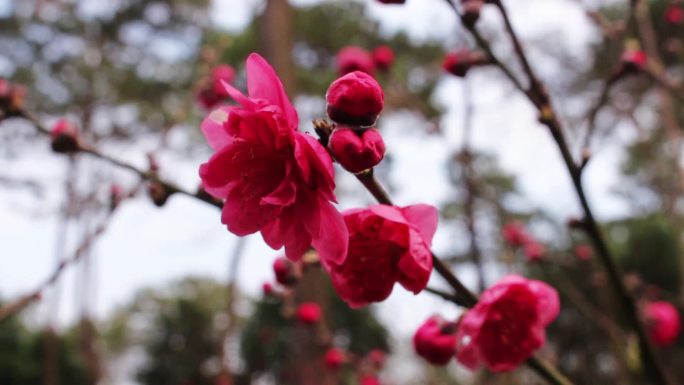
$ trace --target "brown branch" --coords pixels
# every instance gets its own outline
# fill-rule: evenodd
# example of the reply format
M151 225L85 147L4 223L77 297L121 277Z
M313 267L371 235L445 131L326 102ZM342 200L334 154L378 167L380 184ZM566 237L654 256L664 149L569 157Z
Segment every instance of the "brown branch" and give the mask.
M563 133L562 126L554 110L544 86L538 78L529 64L526 54L515 31L510 22L506 9L500 0L493 0L505 20L506 29L514 47L517 55L530 82L530 89L525 92L529 99L537 108L540 114L540 121L547 126L560 151L564 162L567 168L584 214L584 228L598 253L599 260L606 270L613 289L618 297L629 320L638 337L642 357L652 377L660 384L671 384L662 364L659 359L642 323L634 300L622 281L622 274L609 249L588 202L581 179L581 169L574 161ZM504 74L508 72L502 67ZM475 27L468 27L472 31Z
M121 168L126 169L136 174L141 178L150 182L155 183L163 187L166 193L170 195L176 193L191 197L220 208L223 206L222 202L214 199L210 196L206 194L194 193L187 191L172 183L164 180L159 177L155 171L145 171L124 161L115 158L100 151L93 146L85 143L79 143L78 151L95 157ZM40 133L49 136L50 130L40 123L38 119L26 110L19 110L16 116L23 118L31 122Z
M478 300L478 296L468 289L454 274L442 260L431 252L434 270L450 285L456 295L450 297L466 308L471 308L477 304ZM573 385L573 383L549 364L538 358L533 356L527 360L527 365L535 371L543 378L555 385ZM374 177L373 168L358 174L355 174L357 178L374 197L380 204L394 205L389 195ZM327 143L333 128L331 124L321 118L313 121L314 128L323 143ZM433 293L432 289L427 291Z

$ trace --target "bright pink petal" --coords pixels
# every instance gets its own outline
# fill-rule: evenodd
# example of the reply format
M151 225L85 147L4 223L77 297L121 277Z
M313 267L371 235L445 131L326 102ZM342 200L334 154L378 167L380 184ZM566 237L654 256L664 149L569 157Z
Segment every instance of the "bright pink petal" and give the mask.
M334 180L334 169L332 163L332 159L326 149L313 137L305 133L295 132L295 159L305 181L311 185L326 199L336 203L336 198L334 194L335 185Z
M529 281L528 288L535 294L538 299L538 315L541 326L546 326L556 319L560 311L560 304L558 292L553 288L541 281L532 280Z
M251 53L247 59L246 66L249 97L257 99L262 99L280 107L287 120L290 128L297 130L299 124L298 115L288 98L281 81L272 67L265 59L256 53Z
M318 251L322 264L341 264L347 256L349 237L348 231L342 216L333 205L322 197L318 196L317 201L312 199L304 204L311 205L307 210L304 224L312 239L312 246Z
M230 136L224 127L224 124L228 118L230 111L230 107L221 107L214 110L205 118L201 124L201 130L211 148L217 151L221 149L234 141L234 137Z
M398 280L406 289L416 294L423 290L427 284L433 267L431 252L422 238L415 230L411 229L409 232L409 248L406 253L402 256L399 262L399 268L402 274Z
M311 246L311 238L304 225L299 214L294 211L293 206L285 209L280 213L279 217L262 228L262 236L265 242L272 248L277 250L284 246L286 257L293 261L298 261Z
M223 207L221 220L231 232L239 236L251 234L260 230L264 226L275 219L283 209L279 206L267 205L262 204L258 196L253 197L252 186L244 184L239 184L230 190Z
M223 80L220 81L227 94L234 100L246 109L253 110L257 108L257 106L255 102L251 100L247 97L239 90Z
M401 211L398 207L382 204L374 205L367 207L370 211L383 218L390 221L402 224L408 224L407 219L403 215Z
M261 200L263 204L267 204L281 206L288 206L294 203L296 198L297 188L295 181L290 177L291 169L290 163L288 164L286 174L282 181L275 190Z
M405 207L401 209L404 216L413 227L419 232L426 244L430 247L432 243L432 240L437 228L438 218L438 212L436 208L432 206L424 204L418 204Z

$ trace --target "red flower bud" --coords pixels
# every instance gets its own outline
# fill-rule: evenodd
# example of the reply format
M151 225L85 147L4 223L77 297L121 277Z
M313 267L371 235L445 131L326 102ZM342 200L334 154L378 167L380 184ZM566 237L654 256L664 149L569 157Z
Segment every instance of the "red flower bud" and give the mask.
M381 3L386 4L404 4L406 0L377 0Z
M671 5L667 7L664 15L665 21L669 24L674 25L678 25L684 23L684 9L676 5Z
M680 316L676 308L671 304L665 301L656 301L648 304L644 309L644 314L647 320L650 337L655 344L661 346L665 346L670 345L676 342L681 331L681 323Z
M331 120L339 124L343 124L368 127L374 125L378 117L384 106L384 94L382 88L374 78L360 71L355 71L339 78L332 83L329 87L326 94L327 108L327 113Z
M456 324L453 322L447 322L439 316L433 316L426 321L416 332L413 338L413 342L416 353L434 365L446 365L455 355L457 342L456 335Z
M444 59L442 66L445 71L457 77L464 77L473 66L477 66L484 65L489 63L487 57L480 52L467 50L468 49L461 49L447 54Z
M536 241L532 240L527 243L524 248L524 253L526 257L528 262L534 262L541 261L544 257L546 251L544 246L540 243Z
M120 203L123 200L124 196L123 190L121 186L117 184L112 184L110 187L110 210L114 210Z
M628 49L623 52L621 57L621 61L623 66L624 71L630 73L637 72L641 71L645 69L647 64L647 57L646 53L642 50L638 49Z
M355 46L347 46L339 51L336 58L338 70L340 76L356 71L360 71L372 75L375 73L375 64L372 55L365 49Z
M484 0L462 0L463 14L463 19L466 25L473 25L479 20L481 9L484 4Z
M262 291L264 296L269 296L273 295L274 291L273 285L272 284L268 282L264 282L262 285Z
M589 260L592 257L593 251L591 246L584 244L580 245L578 245L575 249L575 254L577 258L583 261Z
M358 173L376 166L384 158L385 150L385 145L381 135L376 129L372 128L361 131L358 131L342 126L334 130L329 140L329 147L336 160L348 171L354 173Z
M205 80L202 87L197 94L197 100L201 106L208 110L213 108L222 102L229 96L223 84L223 81L231 85L235 76L235 70L230 65L222 64L213 69L209 78Z
M280 257L275 260L273 264L273 268L276 279L276 281L282 285L287 286L292 285L297 282L298 278L297 276L295 264L284 257Z
M502 230L502 235L506 243L512 247L520 247L525 245L531 241L531 237L527 234L522 223L518 221L513 221L505 224Z
M386 359L386 354L383 350L379 349L372 349L367 355L367 359L371 364L374 367L379 370L380 369L384 366Z
M331 348L325 353L324 358L325 367L330 370L335 370L341 367L346 361L346 356L345 352L339 349L335 348Z
M390 69L395 60L395 56L393 51L390 46L383 45L375 48L372 53L373 59L376 66L380 71L386 71Z
M321 310L320 306L316 303L312 302L307 302L299 305L296 312L296 316L298 321L305 324L315 324L319 322L321 318Z
M78 129L74 124L65 119L59 119L52 127L50 131L51 145L53 151L60 153L70 153L78 151L79 149Z

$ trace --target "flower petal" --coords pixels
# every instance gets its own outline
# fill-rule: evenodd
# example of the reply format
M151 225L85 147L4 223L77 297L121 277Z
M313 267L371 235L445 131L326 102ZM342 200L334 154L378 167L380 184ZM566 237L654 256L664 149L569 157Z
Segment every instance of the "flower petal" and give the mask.
M211 148L217 151L233 142L234 138L226 131L224 124L228 118L231 108L229 107L221 107L214 110L206 117L201 124L201 130Z
M413 205L402 208L401 211L413 228L415 228L422 237L429 248L432 244L432 240L437 228L438 218L438 212L436 208L432 206L424 204L416 204L418 205Z
M345 260L348 251L349 235L347 228L342 216L333 205L322 197L316 196L315 198L305 201L308 207L305 211L304 225L311 236L312 242L312 246L318 251L322 264L340 264Z
M247 78L248 83L247 85L250 98L262 99L280 107L287 120L290 127L295 130L298 128L299 122L297 113L288 98L281 81L272 67L265 59L256 53L249 54L246 64Z

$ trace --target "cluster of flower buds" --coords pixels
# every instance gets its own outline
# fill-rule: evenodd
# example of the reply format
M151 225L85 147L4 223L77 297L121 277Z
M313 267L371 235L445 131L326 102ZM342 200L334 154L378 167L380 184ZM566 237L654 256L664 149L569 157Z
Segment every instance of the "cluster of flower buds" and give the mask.
M371 53L363 48L356 46L346 46L339 51L336 57L337 69L340 76L342 76L355 71L359 71L374 76L376 71L386 72L390 70L395 60L395 54L391 47L384 45L376 47Z
M75 124L66 119L60 119L51 127L49 135L51 142L51 147L54 152L61 153L73 153L78 152L80 148L79 131Z
M668 346L674 344L678 339L681 332L681 320L678 310L671 303L664 301L655 301L647 304L644 308L643 313L646 319L650 337L654 344L661 346Z
M11 83L4 79L0 79L0 119L16 115L21 108L23 108L27 92L25 87Z
M471 68L490 64L491 62L485 54L479 51L473 51L466 49L462 49L448 53L443 60L442 66L445 71L457 77L464 77Z
M529 262L534 262L542 260L546 253L545 247L527 232L521 222L517 221L513 221L504 225L502 231L502 236L507 245L515 249L522 249L523 253L528 261Z
M341 77L333 82L328 89L326 96L328 117L336 123L336 127L329 139L328 144L330 150L336 159L344 168L353 173L359 173L374 167L385 157L385 145L381 135L374 126L378 117L384 106L384 97L383 90L375 79L366 73L359 71L355 71Z
M226 64L222 64L214 68L211 72L210 76L203 82L202 86L198 92L196 97L199 104L204 108L208 110L212 109L225 100L229 96L222 82L230 83L231 85L235 77L236 72L234 68Z
M438 316L431 317L418 329L414 336L414 348L418 355L435 365L445 365L454 357L462 364L471 369L475 369L482 364L496 372L514 370L545 343L545 329L557 316L560 310L558 295L555 289L540 281L526 279L516 275L511 275L504 278L483 292L477 304L469 310L456 322L446 321Z

